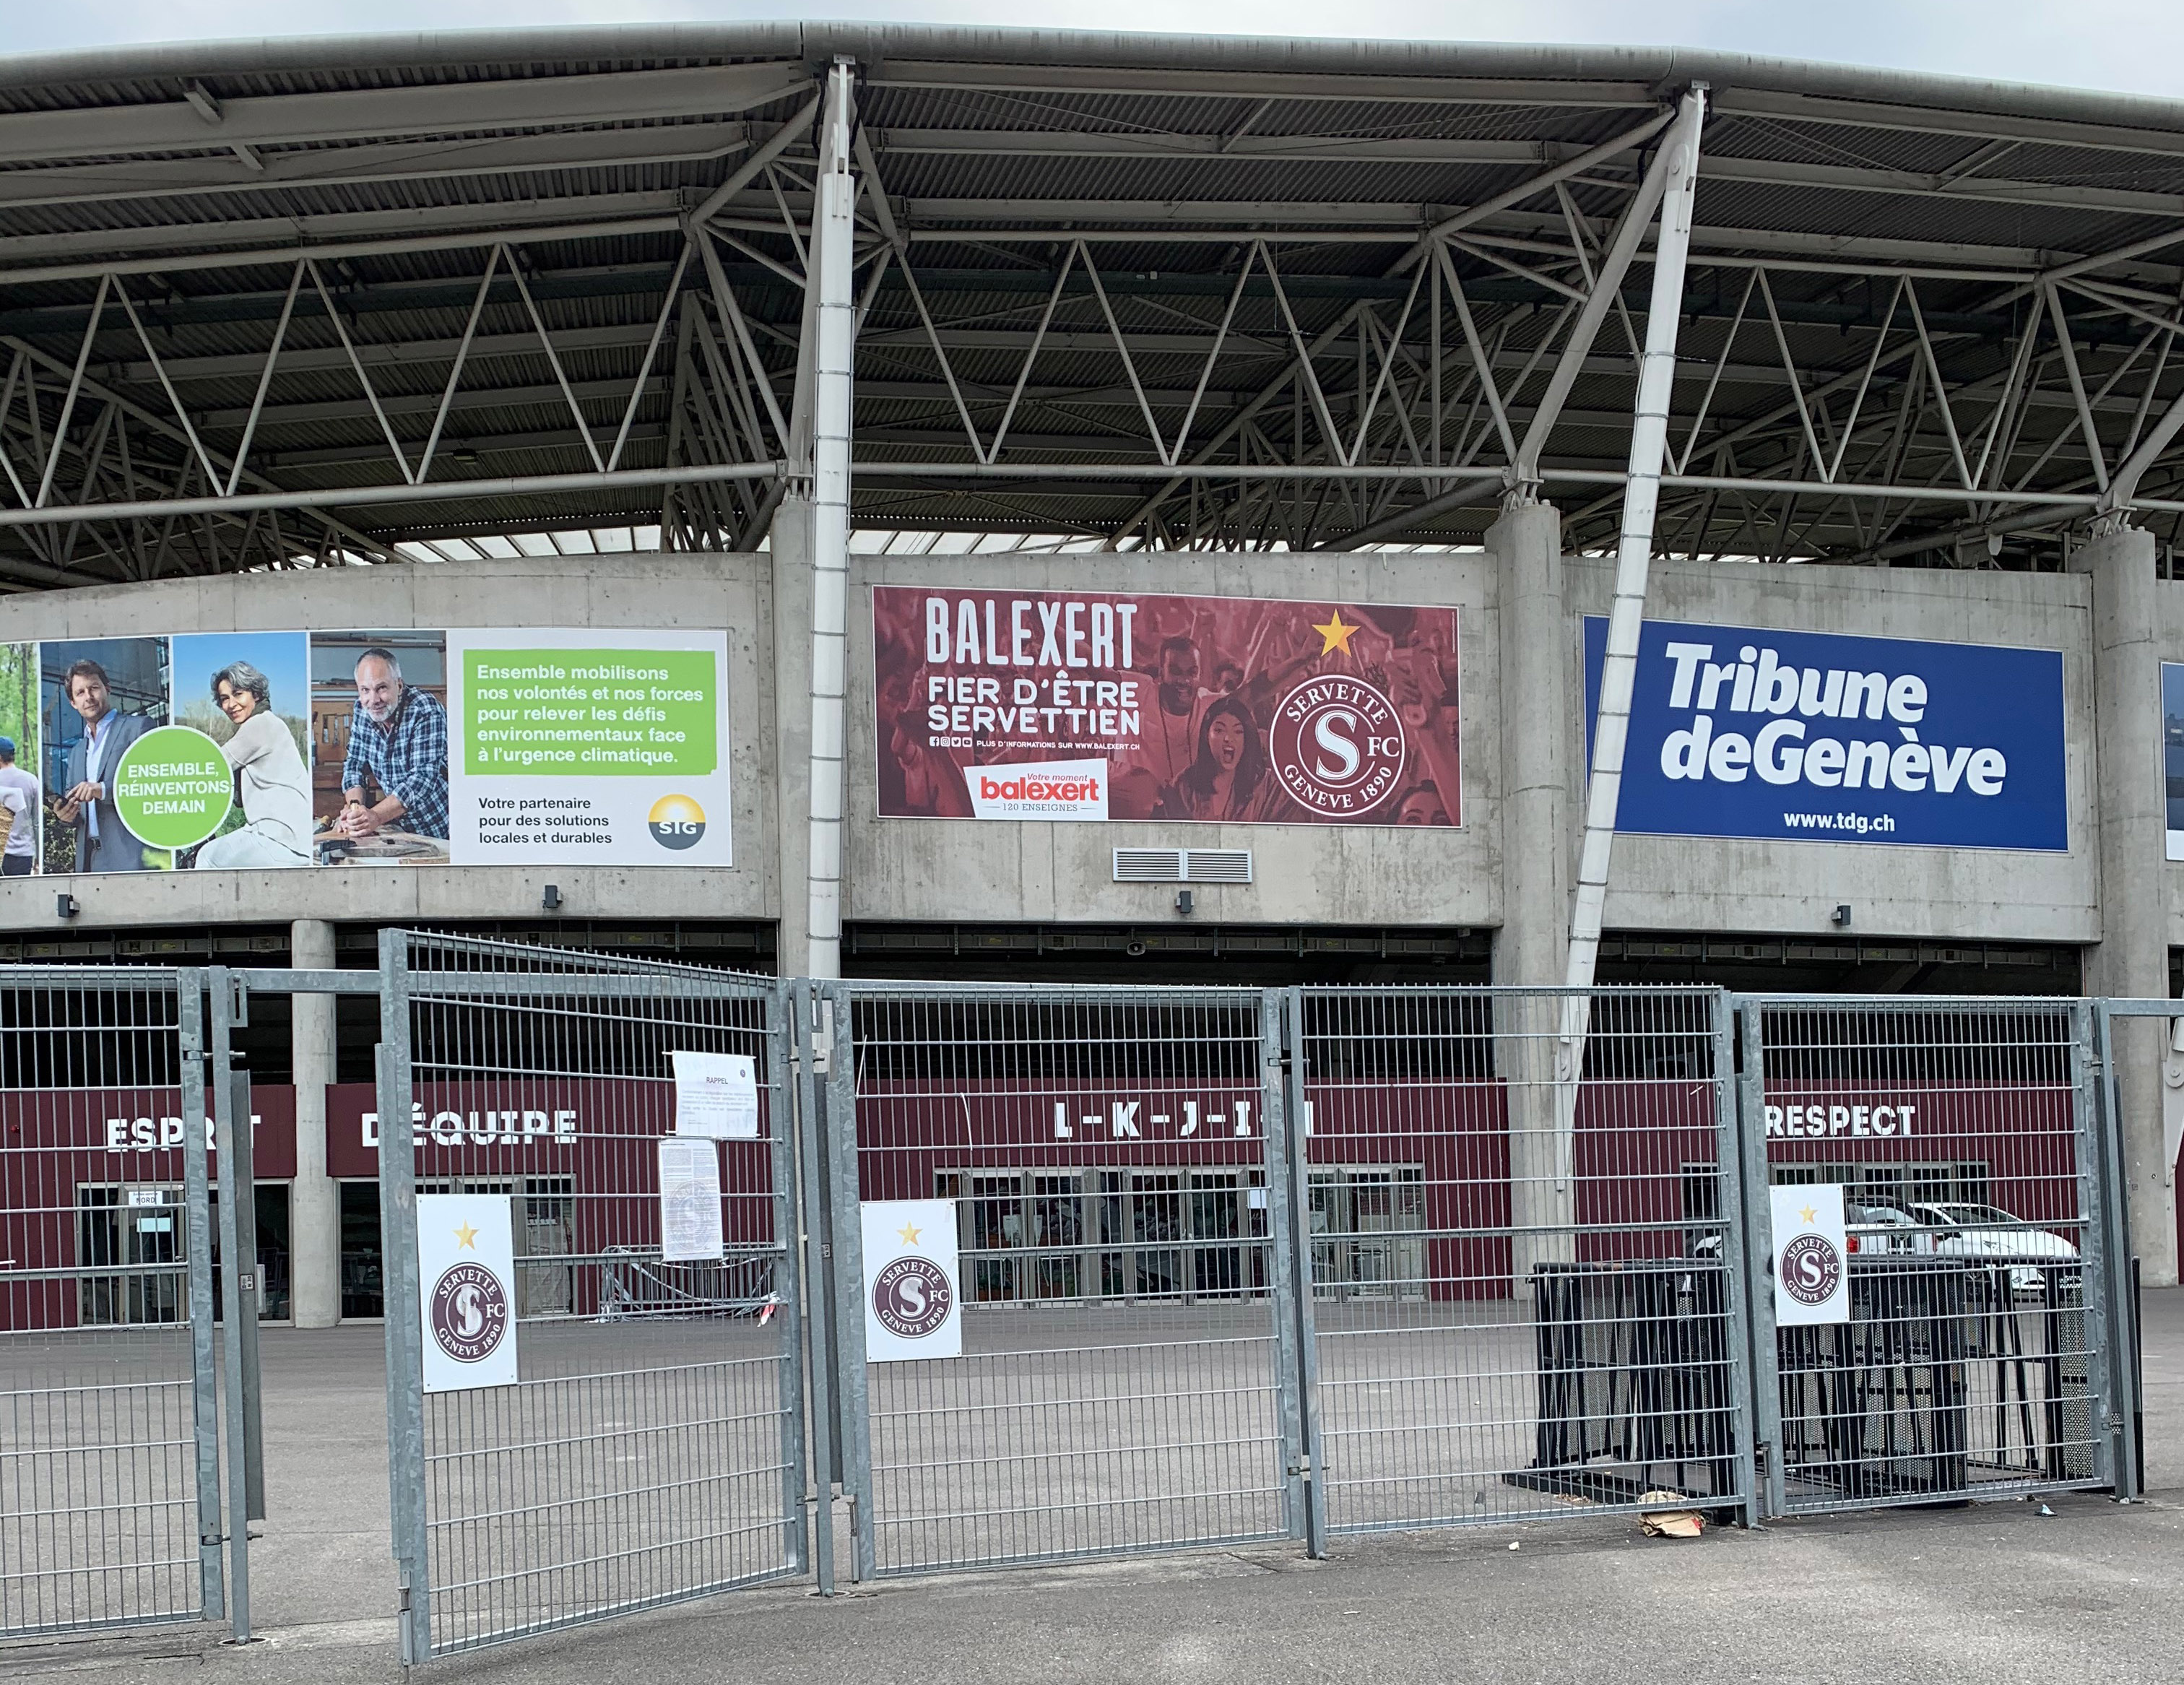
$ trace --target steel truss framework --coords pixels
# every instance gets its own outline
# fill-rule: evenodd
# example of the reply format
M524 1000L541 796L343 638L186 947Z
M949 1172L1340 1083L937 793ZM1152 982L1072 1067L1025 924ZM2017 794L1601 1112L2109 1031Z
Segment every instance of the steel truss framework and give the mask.
M2134 520L2175 542L2184 503L2184 108L1897 79L1864 96L1838 72L1523 49L1375 52L1000 33L760 28L423 42L309 44L0 65L0 580L18 589L385 557L401 539L656 522L675 549L749 549L811 465L806 288L822 71L842 58L855 68L856 526L1078 534L1126 548L1234 550L1474 542L1507 498L1551 498L1573 549L1609 550L1617 538L1656 232L1646 187L1682 92L1709 85L1654 548L1658 554L2048 568L2090 523Z

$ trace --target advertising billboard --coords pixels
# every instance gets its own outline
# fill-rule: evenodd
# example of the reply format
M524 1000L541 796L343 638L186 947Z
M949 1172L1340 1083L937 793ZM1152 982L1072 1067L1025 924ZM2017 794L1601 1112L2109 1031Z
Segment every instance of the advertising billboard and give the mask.
M1658 834L2059 851L2069 848L2062 655L2056 650L1646 621L1641 630L1617 829ZM1588 759L1597 709L1607 621L1588 617L1584 623Z
M321 865L727 865L731 859L726 637L721 631L522 629L243 632L0 644L0 806L5 823L4 873L301 868Z
M2184 861L2184 663L2163 662L2160 667L2160 701L2166 839L2165 856L2168 861ZM0 689L0 707L4 707L5 689Z
M872 592L878 812L884 817L1439 826L1461 824L1457 611L1446 607L1146 594L875 586Z

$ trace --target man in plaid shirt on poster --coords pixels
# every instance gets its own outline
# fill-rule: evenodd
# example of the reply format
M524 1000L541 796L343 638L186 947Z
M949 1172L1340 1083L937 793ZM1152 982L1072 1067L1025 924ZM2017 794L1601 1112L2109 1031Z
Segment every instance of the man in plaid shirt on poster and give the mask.
M365 838L387 829L445 840L448 837L448 725L445 708L439 700L405 685L394 653L375 646L361 653L354 669L359 698L353 711L343 776L343 805L334 829L350 838Z

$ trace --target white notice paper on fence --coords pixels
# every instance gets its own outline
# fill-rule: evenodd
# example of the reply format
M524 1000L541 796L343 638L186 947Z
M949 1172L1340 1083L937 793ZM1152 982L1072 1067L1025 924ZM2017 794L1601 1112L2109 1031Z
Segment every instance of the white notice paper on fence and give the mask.
M1843 1191L1842 1185L1808 1185L1771 1187L1775 1319L1778 1326L1847 1324L1851 1315Z
M757 1091L754 1058L745 1055L678 1051L671 1053L676 1091L675 1133L681 1135L725 1139L757 1140L759 1134Z
M436 1392L515 1384L519 1380L510 1197L505 1194L419 1195L416 1201L423 1390Z
M658 1141L662 1261L718 1260L725 1256L718 1154L712 1140L666 1138Z

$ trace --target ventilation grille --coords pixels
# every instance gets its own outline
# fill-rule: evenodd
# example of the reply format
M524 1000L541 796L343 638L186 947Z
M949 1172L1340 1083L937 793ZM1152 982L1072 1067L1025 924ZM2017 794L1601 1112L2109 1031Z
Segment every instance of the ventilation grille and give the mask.
M1253 883L1252 852L1244 850L1178 850L1121 847L1113 851L1113 879L1117 883L1188 883L1247 884Z

